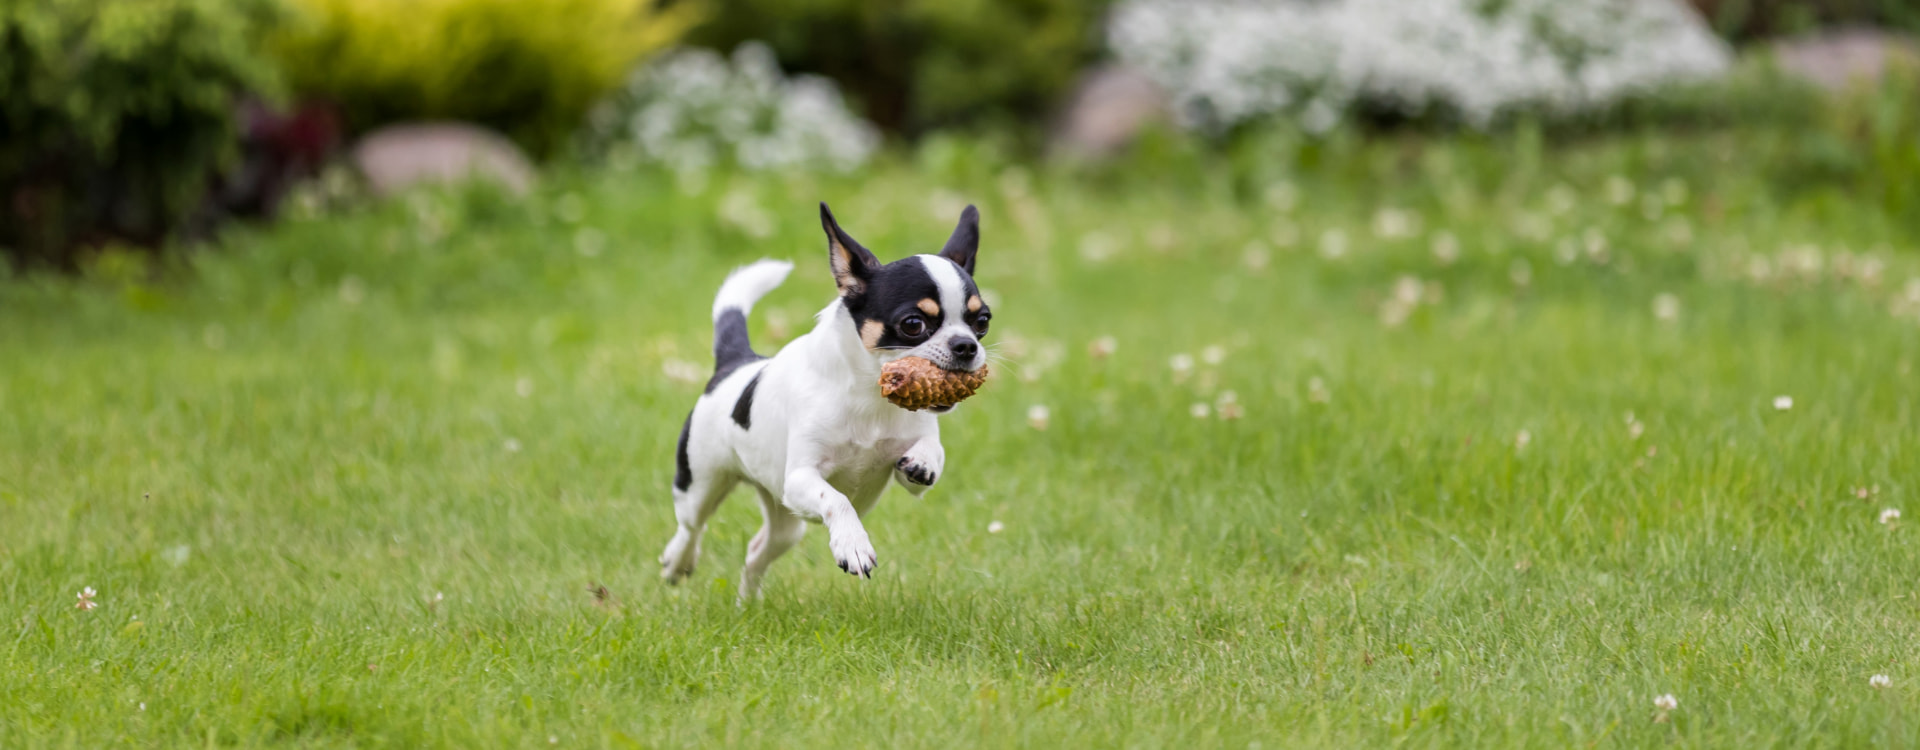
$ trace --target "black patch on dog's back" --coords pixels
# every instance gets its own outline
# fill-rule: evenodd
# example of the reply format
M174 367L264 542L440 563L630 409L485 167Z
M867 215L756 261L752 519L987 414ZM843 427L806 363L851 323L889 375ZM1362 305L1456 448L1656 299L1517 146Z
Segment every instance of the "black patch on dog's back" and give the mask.
M751 428L751 413L758 382L764 373L764 367L761 371L757 372L744 387L731 413L733 421L744 430Z
M715 361L715 372L704 389L704 393L710 393L730 375L741 367L765 359L752 350L745 313L735 308L723 311L715 321L715 334L713 346Z
M692 480L692 473L688 453L688 446L692 413L690 412L679 435L676 453L676 471L673 485L675 489L685 492L689 488Z

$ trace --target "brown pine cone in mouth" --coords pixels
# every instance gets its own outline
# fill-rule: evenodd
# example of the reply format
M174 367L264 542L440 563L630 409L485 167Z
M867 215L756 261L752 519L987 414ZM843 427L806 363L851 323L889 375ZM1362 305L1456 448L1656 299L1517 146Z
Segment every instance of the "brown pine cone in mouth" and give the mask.
M988 368L984 366L973 372L955 372L944 369L926 359L918 357L906 357L883 366L879 381L883 396L896 406L913 411L938 407L950 407L971 396L983 385L988 375Z

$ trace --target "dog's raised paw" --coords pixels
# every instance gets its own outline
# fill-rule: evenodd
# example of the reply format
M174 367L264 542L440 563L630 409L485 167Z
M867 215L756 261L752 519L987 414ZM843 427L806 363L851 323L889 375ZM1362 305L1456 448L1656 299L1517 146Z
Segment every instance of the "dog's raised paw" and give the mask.
M877 566L877 554L874 550L866 533L861 530L844 532L832 535L829 541L829 545L838 566L847 573L869 579L872 572Z
M915 484L926 486L934 485L938 477L937 470L917 461L911 456L904 456L896 463L897 467L908 480Z

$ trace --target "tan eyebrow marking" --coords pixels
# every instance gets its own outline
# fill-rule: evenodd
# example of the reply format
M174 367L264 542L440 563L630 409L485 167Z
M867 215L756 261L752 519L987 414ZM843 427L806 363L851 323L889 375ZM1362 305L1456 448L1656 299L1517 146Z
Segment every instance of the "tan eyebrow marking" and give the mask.
M940 309L938 303L931 298L924 298L917 303L917 308L929 316L936 317L940 316Z
M972 295L967 302L967 308L969 312L978 312L983 305L983 303L979 295Z
M861 327L861 340L865 347L871 350L877 348L879 339L884 332L884 326L880 321L868 320Z

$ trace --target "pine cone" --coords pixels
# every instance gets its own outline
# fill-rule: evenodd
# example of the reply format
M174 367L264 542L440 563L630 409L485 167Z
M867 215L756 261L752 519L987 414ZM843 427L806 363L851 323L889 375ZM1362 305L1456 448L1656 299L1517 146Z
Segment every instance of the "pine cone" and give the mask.
M883 396L899 407L914 411L937 406L952 406L974 394L985 383L989 369L984 366L974 372L954 372L943 369L926 359L918 357L905 357L884 366L879 381Z

